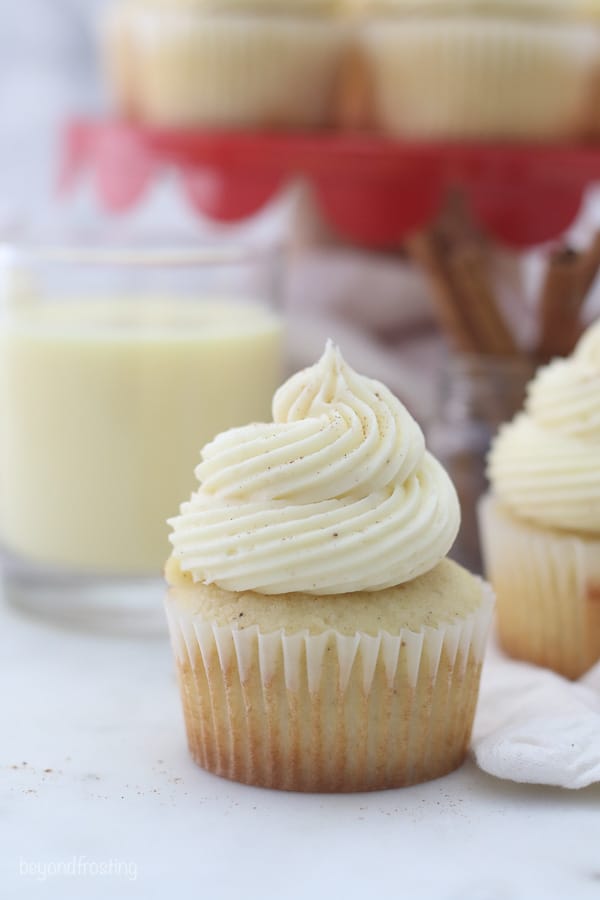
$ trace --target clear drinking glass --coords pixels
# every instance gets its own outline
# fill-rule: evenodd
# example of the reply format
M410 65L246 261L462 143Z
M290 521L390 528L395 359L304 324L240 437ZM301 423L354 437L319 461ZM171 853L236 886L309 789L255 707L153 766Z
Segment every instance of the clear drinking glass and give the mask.
M27 610L75 624L116 631L151 632L162 627L162 568L169 552L167 517L175 514L195 486L193 473L201 446L221 430L253 420L268 420L272 395L281 378L281 322L274 308L278 260L276 251L235 246L145 247L115 248L77 245L58 248L47 246L5 246L0 249L0 542L2 547L4 588L8 600Z
M456 541L449 555L473 572L481 573L482 567L476 512L477 502L487 489L486 458L493 437L502 423L510 420L523 405L526 387L534 372L534 363L528 359L520 358L463 354L451 357L441 373L438 382L436 410L428 431L428 445L447 470L457 490L461 506L461 527Z

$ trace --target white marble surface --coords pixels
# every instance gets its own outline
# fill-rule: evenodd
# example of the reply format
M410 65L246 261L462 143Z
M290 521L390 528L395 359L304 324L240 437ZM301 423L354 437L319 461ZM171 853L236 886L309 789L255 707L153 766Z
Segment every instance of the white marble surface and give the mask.
M263 900L333 897L356 898L376 896L444 900L585 900L600 897L600 786L577 792L520 786L486 777L470 762L454 775L425 785L385 793L338 796L292 795L234 785L202 772L188 759L169 648L166 639L149 641L90 636L61 630L0 607L0 699L3 723L0 760L0 898L8 900L38 896L43 878L42 896L63 900L95 898L259 898Z

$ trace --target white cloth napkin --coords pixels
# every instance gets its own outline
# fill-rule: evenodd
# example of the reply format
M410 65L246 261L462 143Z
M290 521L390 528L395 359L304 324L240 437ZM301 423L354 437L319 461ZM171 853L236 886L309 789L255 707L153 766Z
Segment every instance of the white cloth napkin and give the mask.
M478 765L485 771L497 777L513 781L557 786L575 789L600 781L600 662L578 681L572 682L546 669L506 658L493 640L488 649L482 676L479 703L474 727L472 748Z

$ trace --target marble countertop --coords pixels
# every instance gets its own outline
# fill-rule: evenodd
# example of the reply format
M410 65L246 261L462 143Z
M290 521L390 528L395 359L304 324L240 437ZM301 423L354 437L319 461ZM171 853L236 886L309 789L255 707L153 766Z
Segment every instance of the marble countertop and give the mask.
M471 761L449 777L407 789L372 794L319 796L279 793L233 784L203 772L188 759L168 639L140 640L87 635L50 626L0 606L0 693L3 721L0 761L0 897L12 900L37 896L43 881L43 896L60 900L103 898L235 898L270 900L331 897L358 898L374 896L445 900L585 900L600 897L600 785L578 792L504 783L480 773Z

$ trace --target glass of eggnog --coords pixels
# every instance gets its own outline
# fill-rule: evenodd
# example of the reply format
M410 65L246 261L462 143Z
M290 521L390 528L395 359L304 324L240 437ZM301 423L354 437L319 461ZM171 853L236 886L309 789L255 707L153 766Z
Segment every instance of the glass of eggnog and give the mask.
M194 490L193 469L199 461L199 449L219 431L256 420L268 421L272 394L281 380L282 326L274 306L279 258L276 250L228 245L118 247L80 244L73 246L1 246L0 251L0 538L4 592L9 602L44 616L97 629L150 633L162 627L162 567L169 552L166 519L177 511L179 501Z

